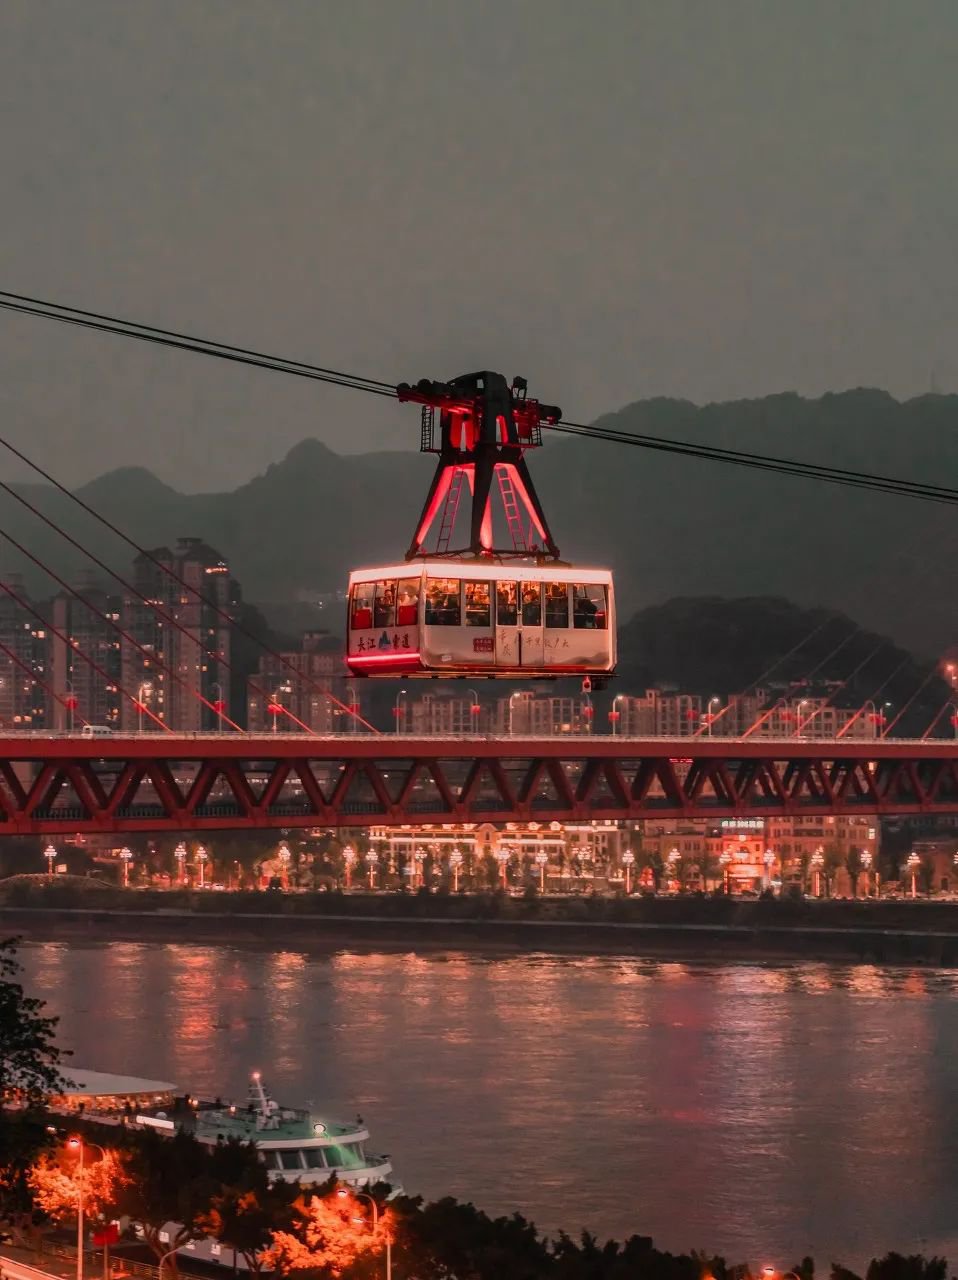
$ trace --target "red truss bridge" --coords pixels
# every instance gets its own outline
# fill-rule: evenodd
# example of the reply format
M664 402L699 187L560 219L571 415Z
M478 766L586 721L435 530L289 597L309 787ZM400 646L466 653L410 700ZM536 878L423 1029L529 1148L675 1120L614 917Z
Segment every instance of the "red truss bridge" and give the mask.
M623 819L863 813L897 814L958 812L958 742L949 740L832 740L634 739L612 736L545 739L515 738L371 736L313 737L277 734L255 736L145 734L99 740L22 735L0 738L0 834L330 827L492 821Z

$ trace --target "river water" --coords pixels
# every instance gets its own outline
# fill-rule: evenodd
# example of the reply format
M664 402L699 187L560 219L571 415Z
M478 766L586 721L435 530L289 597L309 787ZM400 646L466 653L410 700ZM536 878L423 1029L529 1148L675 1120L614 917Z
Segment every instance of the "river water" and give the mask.
M519 1209L548 1231L586 1227L603 1235L650 1234L662 1248L711 1248L733 1259L790 1266L808 1251L824 1266L833 1260L855 1263L889 1247L958 1252L958 975L950 972L815 964L690 964L617 957L585 958L545 955L322 953L193 945L47 943L23 947L26 985L61 1016L61 1041L86 1068L166 1079L194 1092L244 1099L249 1070L259 1067L279 1101L349 1120L359 1111L373 1132L372 1151L388 1151L406 1189L432 1197L452 1193L499 1214Z

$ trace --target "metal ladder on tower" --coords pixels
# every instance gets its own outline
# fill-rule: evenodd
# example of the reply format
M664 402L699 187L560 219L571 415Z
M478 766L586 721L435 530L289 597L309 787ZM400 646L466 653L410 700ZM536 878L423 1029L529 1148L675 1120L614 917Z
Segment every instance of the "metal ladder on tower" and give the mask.
M502 465L496 465L496 471L503 508L515 552L528 550L527 542L512 480L507 467Z
M446 495L437 540L437 554L443 554L448 551L456 520L466 471L461 467L455 467L450 482Z

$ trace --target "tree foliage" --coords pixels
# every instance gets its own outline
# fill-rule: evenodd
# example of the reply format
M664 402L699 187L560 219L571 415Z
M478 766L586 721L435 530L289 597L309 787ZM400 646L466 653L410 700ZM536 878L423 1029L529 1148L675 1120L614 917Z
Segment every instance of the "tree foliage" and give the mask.
M0 939L0 1096L14 1095L27 1104L39 1104L63 1087L59 1069L63 1055L54 1040L58 1020L43 1013L45 1006L43 1001L26 995L17 978L21 969L16 959L16 938Z
M324 1194L298 1200L296 1204L296 1218L290 1229L273 1232L272 1243L266 1255L267 1264L283 1275L306 1272L322 1276L339 1277L364 1254L381 1252L394 1228L392 1211L381 1210L375 1223L366 1217L363 1203L346 1188L327 1188Z

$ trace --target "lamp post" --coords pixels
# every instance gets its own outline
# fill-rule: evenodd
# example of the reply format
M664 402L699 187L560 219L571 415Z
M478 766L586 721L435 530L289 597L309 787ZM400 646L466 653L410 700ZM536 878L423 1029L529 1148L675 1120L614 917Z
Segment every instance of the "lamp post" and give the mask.
M393 709L394 722L395 722L394 730L396 734L403 732L405 728L407 690L401 689L396 696Z
M723 877L723 889L726 896L730 895L730 871L731 855L727 849L722 852L718 860L722 869Z
M84 1268L83 1248L84 1234L84 1215L85 1207L84 1180L85 1150L88 1145L100 1151L102 1157L106 1159L106 1153L103 1147L93 1143L89 1143L79 1137L72 1137L68 1139L67 1146L78 1153L77 1201L78 1207L77 1238L77 1263L76 1272L77 1280L83 1280Z
M515 691L509 696L508 711L508 731L510 736L514 734L514 700L518 697L523 696L521 691Z
M707 731L707 736L712 737L712 725L714 717L712 710L713 704L721 705L721 697L713 696L708 700L706 713Z
M635 854L630 849L622 853L621 859L625 873L625 891L627 896L631 896L631 882L632 872L635 861Z
M225 710L225 702L223 696L222 685L218 682L213 682L211 686L211 693L215 692L215 698L212 705L217 718L216 728L217 732L222 732L223 728L223 718Z
M867 879L866 884L868 891L871 887L871 871L873 860L872 853L868 850L861 851L861 861L862 867L866 874ZM865 896L870 896L867 892Z
M621 720L621 713L618 708L619 700L627 696L619 692L613 699L612 707L608 714L611 727L611 732L614 737L617 733L619 724Z
M510 856L510 850L506 848L501 848L496 851L495 856L500 868L501 884L503 890L506 890L508 885L507 878L507 869Z
M463 854L458 850L453 850L449 856L449 863L453 876L453 891L457 893L459 889L459 882L460 868L463 861Z
M821 881L822 869L824 865L824 851L820 846L813 855L811 859L811 864L813 871L813 897L821 897Z
M375 877L376 869L379 859L378 853L373 850L368 850L365 856L365 860L368 868L368 877L369 887L371 890L375 888Z
M354 684L350 683L347 686L348 733L356 733L358 728L358 719L360 708L359 698Z
M355 848L352 845L348 844L343 847L343 853L345 877L345 887L347 891L351 888L351 882L352 868L357 856Z
M771 889L772 867L776 860L776 855L772 850L766 849L763 859L765 870L765 887ZM784 884L784 878L782 883Z
M426 850L419 846L414 853L414 863L413 886L415 889L417 882L420 887L424 887L424 865L426 857Z
M196 859L199 864L199 888L205 888L205 866L209 858L209 854L205 846L201 845L196 848L195 855Z
M147 709L147 701L152 699L153 687L152 682L148 681L144 681L139 684L137 692L136 706L138 714L138 732L143 732L143 719L144 713Z
M540 878L540 893L545 893L545 884L546 870L548 862L548 854L544 849L540 849L535 855L535 861L539 868Z
M47 861L47 865L48 869L47 874L52 878L54 874L54 865L57 854L57 849L51 844L47 845L44 851L44 856Z
M911 878L910 896L914 899L917 895L917 871L921 861L920 857L916 852L912 851L906 860L906 866Z
M591 733L594 713L591 694L584 691L582 697L584 704L581 714L584 722L584 733Z
M378 1229L379 1219L379 1208L374 1198L367 1193L345 1188L337 1190L337 1195L342 1198L346 1198L351 1194L357 1199L367 1199L372 1207L373 1221L373 1234L375 1235ZM386 1261L385 1280L391 1280L392 1273L391 1254L392 1235L387 1230L385 1239L386 1249Z
M185 843L181 841L176 847L174 851L174 856L178 866L178 879L180 884L186 883L186 869L187 851Z
M950 702L949 707L951 713L950 718L950 722L953 728L953 733L955 738L958 739L958 705Z
M129 887L129 869L133 854L129 847L124 846L119 852L119 856L122 861L123 885L125 889Z
M471 688L466 691L470 699L469 714L470 718L469 725L471 732L478 732L480 724L481 706L477 692Z
M75 725L75 713L78 702L71 680L67 679L65 682L65 692L64 705L67 711L67 727L70 734L74 733Z

